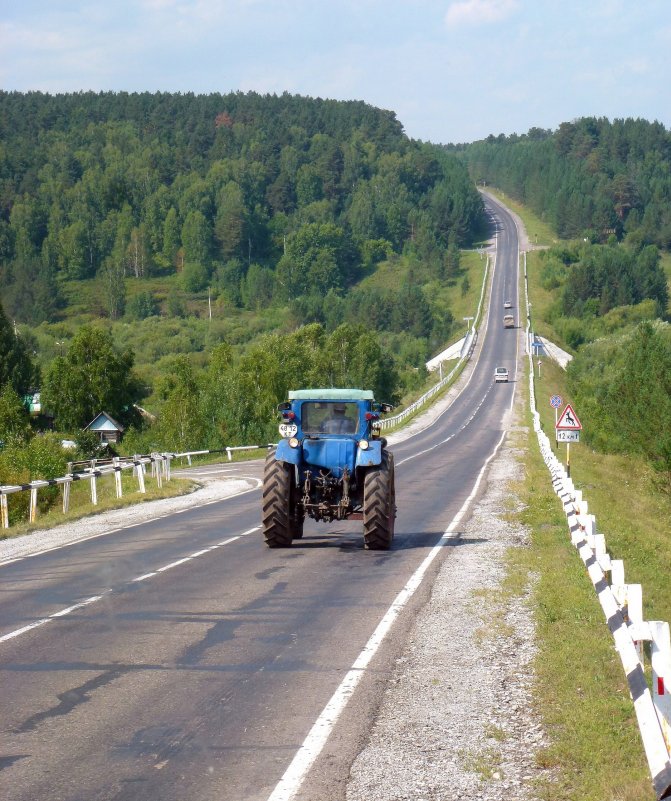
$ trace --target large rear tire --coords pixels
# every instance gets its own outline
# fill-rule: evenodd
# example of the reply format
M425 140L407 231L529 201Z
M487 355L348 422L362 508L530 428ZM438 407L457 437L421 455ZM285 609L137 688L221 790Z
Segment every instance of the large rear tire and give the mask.
M289 547L294 538L301 538L303 534L303 516L297 517L296 510L294 480L294 466L276 459L274 449L267 454L264 470L262 501L262 525L265 542L271 548Z
M363 527L364 545L366 549L375 550L388 550L393 542L396 509L395 498L395 481L393 455L385 450L382 454L382 460L379 467L371 469L365 476L364 484Z

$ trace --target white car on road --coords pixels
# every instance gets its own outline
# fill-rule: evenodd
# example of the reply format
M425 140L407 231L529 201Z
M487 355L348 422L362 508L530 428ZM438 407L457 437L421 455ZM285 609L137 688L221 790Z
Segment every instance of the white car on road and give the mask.
M494 379L495 383L504 382L508 382L509 378L509 374L507 368L500 366L495 368Z

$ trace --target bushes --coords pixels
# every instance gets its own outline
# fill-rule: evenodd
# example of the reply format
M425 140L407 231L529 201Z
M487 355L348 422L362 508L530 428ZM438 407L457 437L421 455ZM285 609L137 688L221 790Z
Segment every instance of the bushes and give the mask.
M56 434L35 435L27 444L11 441L0 453L0 484L11 485L24 484L37 479L49 479L64 476L67 469L67 455L60 443L60 436ZM29 495L26 491L12 495L9 505L10 524L26 518L29 502ZM38 508L42 514L58 502L60 487L47 487L38 492Z

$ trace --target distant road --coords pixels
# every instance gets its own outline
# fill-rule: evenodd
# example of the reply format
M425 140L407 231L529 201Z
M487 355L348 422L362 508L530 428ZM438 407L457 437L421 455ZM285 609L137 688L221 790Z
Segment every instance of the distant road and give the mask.
M363 551L360 521L328 526L307 522L305 537L286 550L267 550L260 534L260 494L258 490L0 567L2 598L0 609L0 659L2 674L2 797L8 801L122 801L266 801L387 610L470 495L481 469L502 439L516 384L493 384L494 367L501 365L517 376L519 331L502 329L503 300L511 299L517 320L517 236L510 216L486 201L497 222L498 253L481 353L466 387L447 412L423 432L395 446L398 514L394 547L390 552ZM436 569L458 544L458 539L443 547L420 587L374 657L342 715L327 724L334 729L295 798L305 801L335 801L343 796L349 767L366 737L375 706L417 605L425 601ZM197 468L201 470L240 470L240 465ZM246 463L246 476L260 469L260 463Z

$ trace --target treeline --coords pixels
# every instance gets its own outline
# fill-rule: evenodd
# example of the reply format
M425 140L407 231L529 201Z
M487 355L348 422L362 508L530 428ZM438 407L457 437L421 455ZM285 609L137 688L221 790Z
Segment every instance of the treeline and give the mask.
M636 326L622 330L616 335L602 338L583 347L568 368L569 387L585 425L586 440L594 447L607 452L633 453L646 459L658 473L660 489L671 494L671 325L663 322L644 321Z
M63 302L62 280L99 279L105 314L116 320L127 310L125 276L138 278L179 273L182 290L193 293L208 288L230 306L255 310L333 293L342 296L381 260L409 250L437 278L448 269L448 250L469 243L483 227L482 204L462 163L441 148L408 140L394 114L362 103L240 93L224 95L93 93L57 95L0 92L0 288L7 313L31 324L56 319ZM157 301L149 292L128 301L131 316L142 317L157 312ZM160 310L165 314L180 313L179 300L173 297Z
M664 317L669 301L667 279L661 265L660 252L655 246L647 246L640 249L614 242L607 246L597 245L582 242L553 247L538 254L540 269L540 282L544 289L555 292L555 301L546 317L569 347L576 349L583 344L645 319L651 320Z
M612 233L620 240L625 236L634 245L654 244L667 250L671 245L671 135L662 124L638 119L583 118L570 122L562 123L556 131L533 128L523 135L493 136L460 149L475 180L495 185L526 205L550 224L561 238L585 237L595 242L605 242Z
M357 386L372 389L380 400L397 401L398 374L393 359L382 348L375 334L363 325L342 325L329 334L320 323L302 326L292 333L265 335L241 354L224 342L209 350L204 368L198 370L186 356L175 356L154 389L161 402L158 417L147 415L139 404L145 390L134 368L134 353L117 349L109 332L98 326L83 326L70 343L67 352L53 360L42 379L42 404L55 416L60 434L42 436L31 423L22 397L33 376L33 360L14 333L0 305L0 484L25 483L29 479L55 477L55 466L64 466L66 457L59 443L62 435L76 441L80 457L97 454L97 437L82 430L103 409L128 429L119 450L123 453L214 449L243 444L265 444L277 440L276 406L292 388L311 386Z

